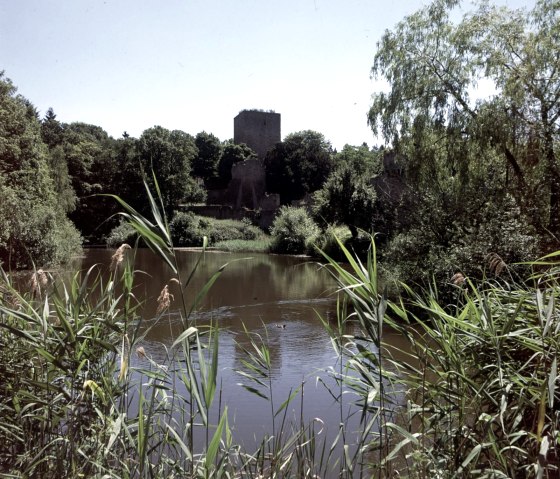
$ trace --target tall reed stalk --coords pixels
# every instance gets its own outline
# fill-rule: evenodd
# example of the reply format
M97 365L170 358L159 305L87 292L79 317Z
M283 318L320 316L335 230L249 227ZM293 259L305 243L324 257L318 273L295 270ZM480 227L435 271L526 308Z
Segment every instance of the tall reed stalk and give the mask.
M363 416L362 423L364 432L362 448L373 451L370 467L377 470L377 477L412 477L416 478L497 477L528 478L559 477L560 415L560 389L558 383L557 361L560 338L559 281L558 252L530 264L536 271L523 283L515 283L510 275L508 281L484 280L476 284L468 280L458 286L457 305L441 305L433 290L422 293L402 285L411 301L387 301L379 291L375 258L374 241L367 261L364 265L340 243L349 265L348 269L325 256L343 294L354 310L345 319L357 323L359 330L348 343L355 348L346 348L348 369L352 372L343 376L346 386L360 397L364 411L372 409L377 422L374 428ZM389 344L384 343L382 333L387 327L409 338L410 351L397 351L399 358L393 355Z

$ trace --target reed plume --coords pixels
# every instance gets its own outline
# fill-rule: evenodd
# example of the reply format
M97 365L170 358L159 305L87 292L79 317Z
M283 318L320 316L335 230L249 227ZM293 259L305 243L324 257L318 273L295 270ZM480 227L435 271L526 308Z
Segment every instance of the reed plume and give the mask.
M123 261L125 256L126 250L131 248L128 244L124 243L119 247L113 255L112 258L111 265L110 267L111 271L115 271L120 265Z
M156 313L159 314L165 310L169 308L172 300L174 300L174 296L169 292L167 283L162 290L157 300L158 305Z
M491 253L487 256L487 260L489 271L496 276L499 276L507 267L507 265L501 257L496 253Z
M454 274L451 279L451 283L457 286L461 286L465 284L466 280L465 276L460 272L458 272Z
M31 290L32 294L41 297L42 295L41 290L46 287L48 283L48 279L46 274L43 269L36 270L31 276L30 282Z

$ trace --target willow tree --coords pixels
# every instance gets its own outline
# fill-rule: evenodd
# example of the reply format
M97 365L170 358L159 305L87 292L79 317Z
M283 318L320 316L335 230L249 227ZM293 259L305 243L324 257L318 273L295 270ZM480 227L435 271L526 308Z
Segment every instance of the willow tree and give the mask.
M441 191L452 191L448 198L475 214L497 195L512 194L520 210L541 234L560 238L560 168L558 157L560 102L560 3L556 0L541 0L529 11L494 7L485 2L479 4L476 10L458 17L459 0L435 0L428 6L400 22L394 30L385 33L379 43L372 70L373 77L388 81L388 91L375 94L368 121L376 134L382 134L405 159L407 178L418 191L428 191L436 195Z

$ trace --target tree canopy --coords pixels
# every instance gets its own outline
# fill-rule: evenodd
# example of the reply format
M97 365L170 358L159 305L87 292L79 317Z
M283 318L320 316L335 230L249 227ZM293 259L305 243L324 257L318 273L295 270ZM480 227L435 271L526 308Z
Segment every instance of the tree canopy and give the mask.
M197 155L193 158L192 165L192 169L193 175L203 179L208 186L218 177L218 167L222 153L222 145L219 139L214 135L203 131L197 134L195 138L195 144L197 148Z
M9 267L29 267L34 262L41 265L58 263L68 258L80 248L80 236L67 218L63 203L59 202L51 168L48 161L47 149L41 138L39 121L34 107L23 97L16 94L16 87L0 72L0 199L0 263Z
M370 150L367 146L356 147L345 145L342 151L336 154L334 158L334 167L321 189L314 194L313 210L317 219L331 223L339 223L347 225L350 229L353 237L357 236L359 228L368 231L372 231L377 214L377 194L374 187L374 179L380 171L379 154Z
M480 267L489 254L496 253L511 262L527 259L536 253L536 243L545 251L560 238L560 201L558 153L558 120L560 113L560 55L558 2L538 1L532 11L514 10L481 2L474 11L460 16L456 10L460 5L459 0L435 0L426 7L407 17L380 39L372 68L373 77L388 81L388 90L374 94L368 120L374 133L381 134L394 150L399 166L404 173L403 193L388 207L396 211L390 243L385 257L395 264L412 266L415 272L407 271L405 277L418 279L417 272L453 274L453 270Z
M452 21L458 0L435 0L430 5L403 20L394 30L386 32L379 43L372 71L375 77L389 81L389 91L375 94L369 117L374 133L381 133L406 160L411 180L440 182L453 177L467 185L456 192L463 195L482 179L490 189L496 188L513 195L522 212L541 233L549 232L558 238L560 233L560 176L557 156L560 108L560 27L558 1L540 0L530 12L493 6L486 2L481 3L475 11L464 15L457 24ZM479 99L481 85L494 92Z
M197 150L194 139L191 135L179 130L170 131L160 126L156 126L143 132L137 144L140 167L146 173L148 181L151 182L152 171L159 182L165 209L170 214L181 201L200 201L205 199L205 191L191 175L191 165L197 154Z
M267 154L264 163L266 171L267 191L280 194L281 202L285 204L302 198L307 194L318 190L323 184L331 171L333 151L331 145L321 133L309 130L290 134L281 142L276 144Z

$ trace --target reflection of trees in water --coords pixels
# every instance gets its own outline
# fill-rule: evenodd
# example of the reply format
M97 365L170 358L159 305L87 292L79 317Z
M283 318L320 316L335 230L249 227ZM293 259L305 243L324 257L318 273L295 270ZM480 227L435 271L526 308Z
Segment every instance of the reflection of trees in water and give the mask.
M248 305L294 299L314 298L327 295L334 290L334 285L327 273L309 259L285 256L260 254L239 254L206 252L198 265L197 270L186 290L187 306L191 303L210 277L226 263L226 267L218 280L213 286L201 307L208 310L224 306ZM137 298L145 303L145 317L154 316L157 298L164 285L169 284L170 291L175 297L175 302L172 308L179 309L179 301L180 292L177 286L169 283L172 277L172 273L167 266L148 250L140 249L136 254L134 266L136 271L135 292ZM178 251L179 270L183 272L183 280L186 281L200 256L200 252L188 251ZM111 250L90 250L82 265L83 269L93 264L110 262Z
M293 347L300 345L302 349L319 347L324 348L318 341L324 341L324 332L312 308L324 309L324 315L328 309L333 309L332 297L327 297L334 289L331 279L318 265L308 259L278 255L215 253L208 252L203 257L196 272L186 290L186 302L188 307L209 278L224 264L229 263L220 277L213 286L201 307L193 316L197 323L202 325L211 323L236 332L242 331L242 324L251 332L260 334L268 343L274 376L281 370L285 351L293 352ZM170 283L172 271L149 250L141 249L136 252L135 262L136 278L135 294L138 300L143 302L141 313L144 318L143 331L148 330L146 340L155 346L160 343L168 345L184 330L179 315L181 293L176 283ZM156 300L166 283L174 299L170 309L155 324ZM179 269L187 278L200 256L200 252L180 251L178 255ZM90 250L81 267L86 268L95 263L109 264L112 250ZM242 348L235 346L232 360L236 367L240 367ZM250 344L246 335L239 333L236 338L244 348L249 348ZM229 341L229 335L225 335L224 340ZM309 332L302 336L303 329ZM304 323L310 327L303 328Z

